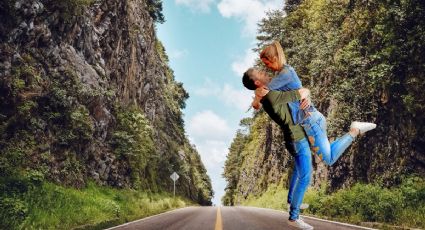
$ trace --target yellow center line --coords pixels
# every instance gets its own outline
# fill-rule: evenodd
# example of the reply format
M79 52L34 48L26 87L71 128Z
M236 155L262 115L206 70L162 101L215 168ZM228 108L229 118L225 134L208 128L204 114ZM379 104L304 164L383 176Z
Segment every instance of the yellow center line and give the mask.
M215 230L220 230L224 229L222 227L222 223L221 214L220 207L218 207L217 210L217 214L215 226Z

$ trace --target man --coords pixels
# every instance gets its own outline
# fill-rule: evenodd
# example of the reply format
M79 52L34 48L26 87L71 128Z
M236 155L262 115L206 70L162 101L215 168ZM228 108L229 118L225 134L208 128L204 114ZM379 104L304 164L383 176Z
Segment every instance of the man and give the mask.
M309 92L305 87L301 89L287 92L277 91L270 91L265 89L265 95L261 95L263 108L268 114L281 128L284 134L285 140L285 144L289 152L293 155L295 160L294 171L296 170L298 174L298 179L294 185L293 190L293 196L291 201L288 224L301 229L313 229L313 227L309 225L299 218L300 208L304 195L310 182L312 171L312 160L309 143L308 142L303 129L300 125L295 125L292 120L291 115L287 103L291 101L307 99ZM267 74L254 68L251 68L245 72L243 78L243 83L245 87L251 90L262 87L262 88L266 88L271 79ZM308 106L308 100L304 100L302 107Z

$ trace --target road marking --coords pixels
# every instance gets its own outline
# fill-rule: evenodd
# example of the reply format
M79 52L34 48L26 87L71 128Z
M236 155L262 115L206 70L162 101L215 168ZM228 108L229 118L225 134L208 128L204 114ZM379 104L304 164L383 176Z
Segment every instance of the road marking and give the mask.
M110 230L127 226L128 225L138 222L146 221L146 220L157 217L168 214L174 212L179 211L183 209L192 208L196 206L189 206L187 207L179 208L171 210L165 212L150 216L146 217L145 218L136 220L129 222L116 226L111 227L104 230Z
M307 219L311 219L323 222L331 223L335 224L349 227L353 227L361 229L371 230L375 230L377 229L371 228L355 225L350 224L334 221L333 221L322 219L317 218L309 216L301 215L302 217Z
M217 210L217 214L215 226L215 230L220 230L224 229L222 227L222 223L221 214L220 207L218 207Z
M339 222L316 218L314 217L302 215L299 215L302 217L307 219L311 219L323 222L331 223L344 226L350 227L354 227L359 229L372 230L377 230L373 228L372 228L355 225ZM280 210L265 208L256 207L248 206L244 206L250 208L254 208L268 210L276 211L284 213L288 213L288 212Z

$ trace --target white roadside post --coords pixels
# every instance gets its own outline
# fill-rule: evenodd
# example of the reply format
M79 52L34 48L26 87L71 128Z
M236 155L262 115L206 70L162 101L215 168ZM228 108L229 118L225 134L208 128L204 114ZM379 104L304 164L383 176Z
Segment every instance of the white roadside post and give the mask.
M173 181L174 185L173 195L175 198L175 184L176 180L180 177L179 176L176 172L173 172L173 175L172 173L170 177Z

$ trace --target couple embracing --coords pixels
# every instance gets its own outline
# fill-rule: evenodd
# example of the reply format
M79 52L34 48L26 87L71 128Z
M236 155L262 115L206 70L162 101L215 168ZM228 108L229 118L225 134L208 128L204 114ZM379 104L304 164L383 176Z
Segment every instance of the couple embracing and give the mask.
M331 143L328 140L326 129L326 119L312 104L310 98L310 91L304 88L293 67L288 65L282 48L279 42L274 42L263 49L260 55L261 60L268 68L278 74L272 78L265 72L255 68L250 68L244 73L242 81L244 86L250 90L255 90L255 97L252 105L256 110L262 106L264 110L281 128L284 134L286 147L294 158L294 168L290 183L287 201L290 207L288 224L301 229L313 229L313 227L306 223L299 217L300 209L304 195L310 182L312 171L312 156L311 151L319 156L325 164L330 165L334 164L337 160L353 142L357 136L375 128L376 124L364 122L352 122L348 132Z

